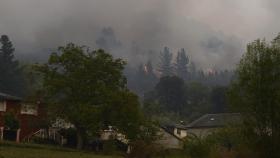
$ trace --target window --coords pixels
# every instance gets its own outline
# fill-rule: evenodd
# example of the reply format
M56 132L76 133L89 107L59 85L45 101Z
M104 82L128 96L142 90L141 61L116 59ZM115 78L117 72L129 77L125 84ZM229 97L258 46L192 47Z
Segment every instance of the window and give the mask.
M6 102L4 101L0 101L0 111L6 111Z
M36 115L37 115L37 105L29 104L22 104L21 109L21 114Z

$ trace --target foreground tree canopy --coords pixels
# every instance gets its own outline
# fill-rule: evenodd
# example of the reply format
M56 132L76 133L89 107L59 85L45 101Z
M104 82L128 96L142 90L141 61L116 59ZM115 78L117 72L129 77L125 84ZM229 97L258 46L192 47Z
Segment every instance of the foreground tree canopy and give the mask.
M239 111L244 115L244 130L245 138L248 138L248 142L253 143L257 153L260 152L261 156L273 158L280 157L279 147L280 148L279 142L280 138L280 35L270 43L263 40L257 40L247 45L247 51L242 58L237 69L237 79L231 88L230 93L230 103Z
M73 44L68 44L67 46L59 48L57 53L53 53L50 57L48 63L44 65L37 65L37 69L44 75L44 87L47 99L50 106L51 113L58 117L65 119L74 125L77 130L78 148L82 148L83 140L88 134L96 134L98 130L109 125L115 126L119 130L128 136L129 139L135 139L141 120L140 108L137 96L129 92L126 86L126 80L122 73L125 63L122 59L113 59L113 57L102 50L89 51L88 48L77 46Z

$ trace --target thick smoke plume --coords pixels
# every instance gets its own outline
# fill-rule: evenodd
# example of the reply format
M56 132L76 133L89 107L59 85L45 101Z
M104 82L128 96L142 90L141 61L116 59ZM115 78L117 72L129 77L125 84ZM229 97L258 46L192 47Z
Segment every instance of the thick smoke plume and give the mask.
M94 0L15 0L3 1L0 2L0 34L8 34L13 41L16 47L18 57L33 56L34 59L43 59L58 46L71 42L79 44L87 45L93 48L97 48L103 46L116 56L125 58L131 65L150 60L156 60L159 53L164 46L168 46L174 54L181 48L185 48L191 59L197 63L201 68L233 68L238 61L243 51L245 43L258 37L262 37L266 36L271 37L277 33L280 24L270 25L277 17L279 11L275 8L275 4L280 5L277 1L271 0L253 0L249 1L239 0L234 1L228 0L199 1L195 0Z

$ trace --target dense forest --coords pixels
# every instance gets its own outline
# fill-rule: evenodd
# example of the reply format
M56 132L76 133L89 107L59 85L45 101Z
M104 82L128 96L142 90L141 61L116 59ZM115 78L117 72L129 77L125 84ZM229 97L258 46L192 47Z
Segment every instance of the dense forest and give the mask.
M179 49L177 53L171 52L168 47L164 47L158 54L157 60L151 60L147 59L147 62L136 65L129 63L125 66L124 73L127 79L127 84L129 89L138 95L143 105L144 111L149 112L150 116L161 114L163 116L154 116L165 122L170 122L167 120L178 120L183 119L187 122L207 113L211 113L226 112L227 108L225 97L227 88L234 76L234 70L219 70L209 69L205 70L198 68L185 49ZM24 62L25 60L18 59L14 56L15 48L7 35L1 36L1 70L2 74L0 78L1 80L1 92L24 97L28 97L35 94L34 90L40 86L41 77L32 70L32 65L42 61ZM104 29L102 37L95 42L106 50L111 51L121 45L114 37L112 29Z
M126 68L125 73L128 79L128 87L138 95L142 101L145 111L149 112L148 116L151 116L160 114L159 119L165 122L170 122L167 120L176 120L179 122L181 118L185 121L190 121L206 113L218 113L227 112L227 108L225 97L227 88L232 80L234 79L234 70L224 70L218 71L211 69L205 70L197 69L194 63L183 48L179 50L173 60L173 54L166 46L159 55L159 63L154 64L150 61L139 65L138 70Z

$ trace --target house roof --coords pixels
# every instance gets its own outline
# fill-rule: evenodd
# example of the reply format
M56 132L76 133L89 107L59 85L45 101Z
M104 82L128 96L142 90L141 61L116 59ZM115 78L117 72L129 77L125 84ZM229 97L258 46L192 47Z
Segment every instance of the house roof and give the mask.
M205 128L218 127L222 127L230 123L236 123L240 122L241 118L241 115L238 113L221 113L219 114L208 114L204 115L198 119L187 125L186 128Z
M3 93L0 92L0 100L12 100L19 101L23 99L19 97L18 97Z
M175 130L174 129L174 128L181 129L185 129L186 127L186 125L173 123L174 124L170 123L168 124L163 124L162 126L171 131Z

